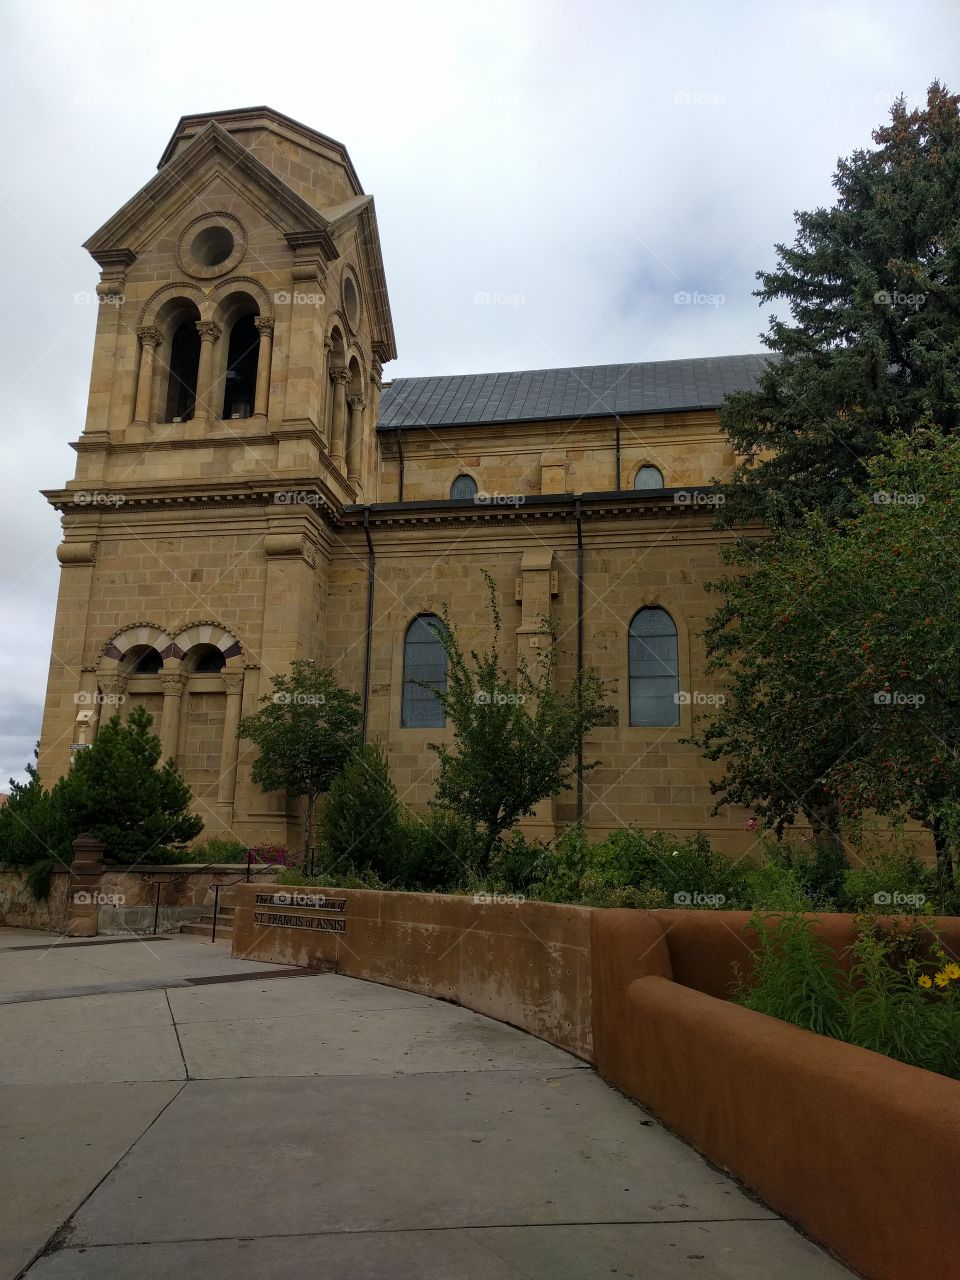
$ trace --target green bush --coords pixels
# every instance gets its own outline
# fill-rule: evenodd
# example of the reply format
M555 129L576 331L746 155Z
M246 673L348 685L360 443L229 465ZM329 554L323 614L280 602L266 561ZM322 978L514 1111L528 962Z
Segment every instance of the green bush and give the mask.
M425 814L409 812L403 818L403 859L399 869L399 886L416 891L446 892L473 891L480 887L479 869L484 855L481 841L474 827L456 813L442 809L434 809Z
M321 856L328 865L339 863L360 872L368 870L386 882L404 875L407 861L407 836L395 787L390 777L387 757L380 742L372 742L361 748L333 780L321 811L318 828Z
M8 802L0 809L0 863L25 870L29 889L35 898L41 900L49 897L51 872L57 864L69 864L73 861L72 838L61 804L61 793L55 788L51 792L42 786L35 764L27 764L28 781L24 784L11 779Z
M208 864L215 863L247 865L247 845L243 842L229 837L217 836L210 836L206 839L195 843L182 851L179 859L185 863Z
M906 846L895 844L868 857L862 866L846 872L840 897L840 909L856 912L884 907L898 914L911 914L921 911L927 902L935 903L938 896L936 876L923 862L914 850Z
M769 838L763 842L763 866L791 873L787 883L798 883L809 908L815 910L832 909L841 896L845 874L849 868L843 853L833 842L814 843L790 839L774 840ZM755 902L757 906L780 906L776 903Z
M815 919L793 912L779 916L755 916L750 922L758 937L749 973L736 972L734 999L743 1006L919 1067L960 1080L960 965L948 959L936 929L918 920L908 924L881 925L877 914L860 917L849 972L843 970L829 946L815 934Z

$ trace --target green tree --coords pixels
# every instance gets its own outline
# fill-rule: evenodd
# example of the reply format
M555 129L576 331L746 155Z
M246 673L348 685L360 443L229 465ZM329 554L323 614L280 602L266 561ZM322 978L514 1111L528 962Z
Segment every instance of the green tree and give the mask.
M259 712L240 721L238 737L253 741L260 753L252 769L253 780L265 791L284 790L290 795L304 798L304 860L309 865L312 860L314 817L316 799L328 790L334 778L359 749L362 718L360 696L341 687L331 669L318 667L309 660L293 661L290 673L272 676L273 691L262 698Z
M793 245L778 244L776 269L759 272L757 296L765 303L781 299L788 304L794 323L773 316L763 342L776 355L756 389L730 395L721 411L721 426L744 461L725 488L721 517L729 524L759 518L774 527L800 522L805 511L820 510L831 521L851 511L855 496L864 489L867 460L880 451L887 433L910 430L923 419L948 431L960 425L960 238L956 230L960 200L960 99L935 82L929 89L925 107L910 111L901 98L892 107L889 123L874 132L875 146L840 161L833 179L838 198L833 206L796 214L798 231Z
M801 811L814 822L818 808L836 830L841 819L855 824L871 811L895 820L910 817L926 825L935 840L942 882L952 884L954 852L960 838L960 598L952 578L960 567L960 439L932 427L889 439L886 451L865 464L865 486L852 514L833 526L821 515L808 515L801 529L784 531L770 541L746 581L725 580L726 604L707 632L713 661L730 674L728 701L696 739L709 758L723 760L724 774L715 785L723 803L747 803L778 829Z
M431 744L439 759L440 771L433 804L465 817L479 833L480 874L486 871L501 834L533 811L538 802L571 787L576 776L576 759L583 735L600 722L606 713L605 686L593 668L584 668L565 693L555 689L555 637L545 623L537 661L532 668L521 657L514 677L504 667L500 652L501 620L493 578L484 573L490 596L492 632L489 648L466 654L446 608L443 612L444 628L435 628L449 659L446 690L438 694L454 733L454 746ZM593 769L597 761L582 765L584 770Z
M370 742L358 751L334 778L320 813L318 828L320 840L329 856L332 871L342 859L345 867L353 866L361 870L369 868L385 879L392 879L403 871L405 835L397 792L389 774L388 760L380 742Z
M117 714L101 727L92 745L77 754L69 773L59 780L51 792L53 801L61 807L71 840L83 831L104 842L106 857L126 864L167 860L177 856L177 849L196 837L203 828L203 819L190 813L191 793L171 758L161 765L161 740L149 731L153 719L141 705L133 707L125 725Z
M56 864L71 861L70 836L59 801L42 784L35 764L26 764L28 782L21 782L11 779L8 800L0 810L0 863L26 868L29 887L37 898L47 897L49 891L49 874Z

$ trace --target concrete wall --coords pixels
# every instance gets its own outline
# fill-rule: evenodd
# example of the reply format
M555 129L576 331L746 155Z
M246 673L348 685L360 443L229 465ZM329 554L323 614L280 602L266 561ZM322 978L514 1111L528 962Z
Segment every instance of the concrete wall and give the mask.
M233 954L293 965L334 968L339 973L450 1000L527 1031L587 1059L591 1058L590 909L539 903L483 902L464 897L367 891L239 885L235 895ZM326 916L344 925L343 933L258 925L254 919L258 909L311 918ZM297 898L323 895L346 902L343 912L328 913L298 904ZM276 893L278 901L270 907L255 902L257 897ZM279 898L294 899L285 906Z
M513 1024L594 1062L603 1076L649 1109L715 1163L733 1173L778 1211L872 1280L922 1280L960 1278L960 1220L954 1208L960 1182L960 1083L806 1031L728 1002L733 963L749 960L748 914L737 912L595 910L539 903L475 902L468 898L263 885L239 888L234 931L234 955L323 968L447 999ZM851 915L832 915L819 919L819 933L844 962L855 931ZM937 920L950 955L960 955L960 919ZM325 931L308 921L340 921L341 932ZM300 922L281 927L264 922L275 915Z

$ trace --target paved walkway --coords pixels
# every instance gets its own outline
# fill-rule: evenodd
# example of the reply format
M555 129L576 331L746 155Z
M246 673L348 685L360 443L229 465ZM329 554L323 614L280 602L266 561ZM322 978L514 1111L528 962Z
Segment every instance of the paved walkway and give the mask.
M722 1280L836 1280L850 1274L570 1055L483 1016L409 993L333 975L312 975L230 958L227 949L184 937L150 941L55 943L45 934L3 928L0 950L0 1280L154 1280L198 1276L211 1280L595 1280L599 1277Z

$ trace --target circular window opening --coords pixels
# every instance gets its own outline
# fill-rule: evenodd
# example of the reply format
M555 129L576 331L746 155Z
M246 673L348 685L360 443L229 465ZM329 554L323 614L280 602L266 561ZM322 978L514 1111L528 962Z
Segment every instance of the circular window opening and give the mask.
M343 287L343 302L345 314L351 328L355 328L359 319L360 305L358 291L352 278L348 275L344 278Z
M226 261L234 251L235 241L233 234L226 226L214 225L202 229L193 239L190 252L195 261L205 267L215 267Z

